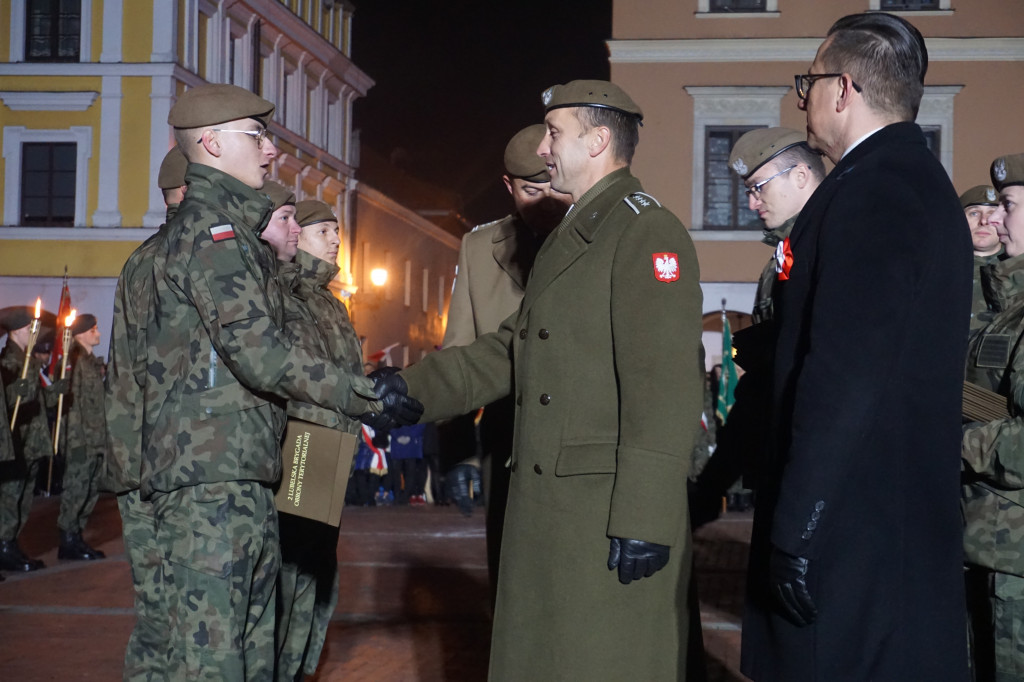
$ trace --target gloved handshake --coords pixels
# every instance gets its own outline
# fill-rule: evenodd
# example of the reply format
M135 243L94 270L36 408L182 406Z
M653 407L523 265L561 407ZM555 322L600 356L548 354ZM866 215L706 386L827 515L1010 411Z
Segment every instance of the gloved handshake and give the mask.
M417 423L424 410L423 405L417 400L407 395L408 387L405 381L398 375L399 369L395 367L384 367L371 373L367 376L374 380L374 391L384 408L379 412L368 412L360 416L361 421L377 431L387 431L398 427Z

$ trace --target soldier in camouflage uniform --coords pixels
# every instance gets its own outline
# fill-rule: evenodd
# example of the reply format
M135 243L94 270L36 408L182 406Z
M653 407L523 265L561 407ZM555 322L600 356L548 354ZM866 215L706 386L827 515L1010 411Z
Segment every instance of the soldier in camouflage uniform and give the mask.
M717 431L715 452L691 488L691 511L695 526L716 518L721 508L721 499L728 489L736 493L737 479L743 474L746 487L756 485L756 461L769 428L767 418L770 401L771 347L774 337L773 324L775 282L779 281L781 264L785 262L788 237L803 207L825 176L824 165L820 155L807 147L805 133L785 128L760 128L742 135L731 152L729 164L745 183L750 210L756 211L765 225L763 242L777 251L763 269L757 286L752 312L754 327L734 334L735 360L745 371L735 390L736 401L729 413L728 422Z
M132 573L136 621L125 652L124 679L154 682L165 679L165 653L162 649L169 637L167 618L162 604L159 577L162 553L156 542L155 520L151 502L142 499L137 484L139 473L131 474L135 481L128 482L116 463L141 462L142 447L143 403L140 397L145 386L147 346L146 323L152 300L152 259L159 236L166 229L166 223L130 255L122 269L115 292L113 323L106 384L106 408L108 424L108 444L107 473L111 489L123 491L117 496L126 554ZM187 160L176 145L164 156L157 179L167 207L166 219L171 221L184 197Z
M992 182L1000 192L1002 202L991 219L1003 222L1006 260L981 267L981 276L993 318L972 340L968 353L966 380L1007 397L1011 416L986 423L966 424L961 448L964 466L963 511L966 525L964 537L965 555L968 566L968 596L973 634L972 652L977 681L1024 682L1024 417L1024 349L1020 346L1024 335L1024 153L997 158L992 167Z
M999 194L994 187L987 185L980 185L971 188L959 197L971 232L975 265L973 287L973 298L970 329L973 332L983 327L993 318L985 297L981 281L981 267L997 263L1005 254L997 232L998 220L991 221L999 206Z
M278 582L277 679L281 682L298 680L315 672L338 597L338 572L337 561L338 527L283 513L280 517L283 562ZM293 268L295 273L289 298L286 328L290 336L339 366L349 366L353 373L362 373L362 354L361 345L344 306L330 291L329 286L340 270L336 264L340 244L338 221L328 205L320 201L306 200L296 204L296 219L301 227ZM297 401L289 401L288 416L355 434L360 433L360 423L343 414Z
M13 571L32 571L45 567L41 560L27 557L20 548L17 539L31 510L35 482L43 459L54 454L46 409L56 405L59 394L66 391L67 380L59 380L47 387L40 386L39 373L43 363L31 358L26 380L20 379L30 332L32 317L27 309L17 309L10 312L5 320L0 320L0 326L8 330L8 340L0 356L0 377L7 391L6 398L8 412L3 416L9 422L19 394L21 399L15 424L12 430L15 458L0 469L0 570Z
M60 534L58 559L89 560L104 558L104 553L88 544L82 537L82 532L98 498L98 488L107 437L104 408L104 363L93 354L93 348L101 341L96 319L92 314L84 314L75 318L71 327L73 343L69 356L71 368L71 384L67 412L67 423L65 447L66 458L58 526Z
M147 349L140 462L134 449L116 452L128 458L114 467L125 491L138 486L143 499L152 500L157 542L163 553L159 576L161 602L167 609L170 636L164 647L168 677L217 680L271 679L273 672L273 602L280 559L276 516L270 487L280 475L280 439L284 425L283 400L294 398L311 401L373 422L396 423L417 417L415 403L392 398L378 402L373 382L328 364L289 342L282 331L283 303L271 252L258 238L270 215L270 200L258 191L277 148L267 139L265 125L274 105L234 85L210 85L189 90L179 98L168 117L178 143L189 160L186 197L155 243L152 261L152 309L146 322ZM114 394L115 411L132 411L139 394Z

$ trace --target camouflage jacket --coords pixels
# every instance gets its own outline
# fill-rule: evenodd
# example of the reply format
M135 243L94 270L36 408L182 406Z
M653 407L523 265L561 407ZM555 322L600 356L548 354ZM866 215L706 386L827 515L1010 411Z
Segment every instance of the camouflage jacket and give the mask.
M773 294L778 275L775 256L773 251L772 257L763 270L757 286L752 313L754 325L772 319L774 310L773 300ZM774 248L782 241L788 237L794 225L799 214L792 217L779 227L773 230L765 230L762 242Z
M0 423L0 462L15 460L15 454L14 445L9 426L10 421L7 407L6 394L3 381L0 381L0 418L2 418L2 423Z
M1024 576L1024 374L1024 349L1020 346L1024 337L1024 255L982 267L982 278L990 296L994 317L972 340L969 348L966 375L968 381L1007 397L1011 417L985 423L976 423L965 426L962 444L962 457L964 465L962 504L965 523L965 557L968 562L1004 573Z
M327 288L340 269L336 266L299 249L293 263L282 264L282 285L287 286L289 295L285 299L285 328L294 343L306 345L310 351L325 358L339 367L346 367L359 376L363 370L361 345L344 306ZM327 410L305 402L291 400L288 404L288 415L355 434L360 432L359 422L340 413Z
M53 391L46 388L37 392L35 398L28 400L22 400L19 406L17 420L12 431L13 442L16 452L20 452L27 462L54 454L46 408L56 406L58 395ZM7 391L6 395L8 411L5 418L9 421L16 402L16 397L12 390L12 382L20 377L25 356L23 350L9 338L0 356L0 376ZM38 378L41 364L34 359L30 361L28 376Z
M66 443L69 453L72 449L84 448L89 455L102 455L106 448L106 426L104 408L104 364L101 359L84 350L78 343L74 343L69 357L71 365L71 383L70 392L63 403L67 406L67 416Z
M972 334L983 327L991 321L994 315L994 311L987 301L982 283L981 271L984 266L996 264L1005 257L1005 250L1001 247L999 251L995 254L987 256L974 256L974 265L973 292L970 329Z
M270 248L256 236L265 228L272 208L268 198L227 174L199 164L190 164L186 175L187 193L177 212L157 238L152 259L153 299L146 326L147 370L144 390L141 483L143 497L201 483L250 480L271 484L280 477L280 438L284 425L284 402L289 399L309 401L355 417L374 408L371 380L329 364L288 339L283 329L284 311L283 294L276 278L277 266Z

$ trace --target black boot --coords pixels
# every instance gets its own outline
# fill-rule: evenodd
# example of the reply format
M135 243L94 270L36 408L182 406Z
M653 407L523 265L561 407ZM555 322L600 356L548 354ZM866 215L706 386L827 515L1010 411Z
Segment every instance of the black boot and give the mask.
M103 557L104 555L87 544L82 538L80 532L69 532L61 530L60 533L60 543L58 551L58 558L64 560L95 560Z
M23 553L18 544L16 539L10 540L0 540L0 570L25 572L37 570L43 568L45 565L41 560L29 558Z

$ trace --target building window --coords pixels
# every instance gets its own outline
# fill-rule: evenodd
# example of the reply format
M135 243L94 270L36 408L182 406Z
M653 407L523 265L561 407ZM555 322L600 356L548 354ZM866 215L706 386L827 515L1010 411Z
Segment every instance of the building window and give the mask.
M925 86L925 91L921 101L916 121L924 133L929 148L937 157L951 177L953 176L953 151L955 98L963 86Z
M942 132L941 126L922 126L922 130L929 150L941 161L942 156L941 152Z
M22 147L22 159L20 224L27 226L70 226L74 224L75 212L77 144L73 143L25 143Z
M705 191L703 224L705 229L760 229L761 225L756 213L749 210L748 202L742 180L727 164L731 150L741 135L759 126L713 126L705 128L706 134L704 168L704 185Z
M887 11L909 11L936 10L940 9L940 4L938 0L881 0L880 5L880 9Z
M715 13L746 12L762 12L766 11L766 0L710 0L708 11Z
M67 62L79 61L81 42L81 0L29 0L27 7L25 57L26 61Z

